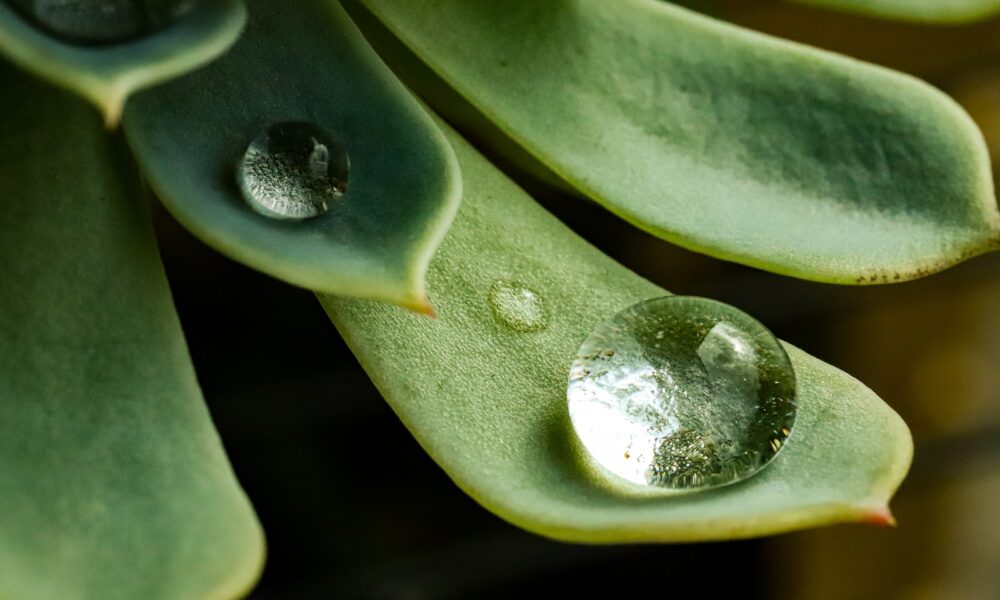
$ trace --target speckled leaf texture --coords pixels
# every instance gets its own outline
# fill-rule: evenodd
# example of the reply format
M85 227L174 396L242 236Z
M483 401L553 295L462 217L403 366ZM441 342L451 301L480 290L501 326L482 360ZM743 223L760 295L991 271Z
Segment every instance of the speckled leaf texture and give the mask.
M201 71L136 96L125 113L124 130L138 162L153 189L176 218L201 239L232 258L287 282L318 291L392 302L425 312L431 311L423 291L427 264L450 223L461 199L460 175L453 151L426 112L375 55L338 3L332 0L257 0L249 5L250 15L245 34L228 54ZM271 124L304 120L330 132L345 144L351 165L347 193L323 215L303 221L279 221L249 210L236 183L236 167L250 141Z
M378 303L321 296L323 305L384 396L424 448L463 489L492 512L530 531L564 540L592 542L687 541L749 537L844 521L889 522L887 502L908 469L913 446L906 425L877 396L851 377L793 347L787 347L798 377L799 410L796 425L784 449L764 471L738 484L697 493L668 496L640 492L609 480L590 463L571 430L566 403L567 371L578 347L593 326L633 303L667 293L620 266L569 231L454 134L451 138L463 170L465 198L456 221L431 265L428 291L439 312L435 321ZM549 322L545 330L519 333L496 320L487 299L490 287L498 280L514 280L536 291L548 306Z
M158 255L146 204L121 143L107 135L96 112L83 101L0 64L0 207L0 428L0 598L16 600L97 599L201 600L234 598L246 592L259 575L264 551L260 526L229 465L200 394Z
M656 0L561 0L553 3L506 0L363 0L363 4L432 74L411 67L417 62L393 59L410 84L438 110L511 159L523 153L556 178L630 222L662 238L694 250L784 274L818 281L851 284L895 282L922 276L998 246L1000 227L986 147L971 119L947 96L914 78L837 55L759 34ZM364 10L351 1L352 11L363 17ZM371 27L372 39L387 39Z
M0 2L0 53L23 68L81 95L99 107L108 126L117 125L127 98L134 91L176 77L205 64L223 53L239 36L246 18L245 8L241 0L214 0L200 3L197 8L162 31L136 40L108 45L82 45L63 41L39 29L5 2Z
M988 18L1000 12L1000 1L996 0L793 0L796 2L833 9L854 12L871 16L926 23L965 23Z

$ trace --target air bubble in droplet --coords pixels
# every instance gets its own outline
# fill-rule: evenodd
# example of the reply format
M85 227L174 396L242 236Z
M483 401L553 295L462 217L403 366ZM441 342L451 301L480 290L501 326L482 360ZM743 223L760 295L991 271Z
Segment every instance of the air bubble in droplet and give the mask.
M733 307L708 299L672 296L645 301L631 306L595 328L581 346L571 368L568 387L569 414L577 436L596 462L608 471L635 484L680 490L714 487L739 481L756 473L777 455L791 432L796 413L795 376L789 358L780 343L762 324Z
M301 122L287 122L270 127L257 136L249 145L239 165L237 178L246 203L260 214L277 219L299 220L322 215L346 193L349 170L349 159L343 144L327 132L309 123Z
M103 44L120 42L150 34L165 28L178 19L191 11L197 4L197 0L7 0L8 3L46 32L68 42L84 44Z
M492 285L489 291L489 303L492 311L497 320L507 327L516 331L525 332L536 332L545 329L548 324L548 308L544 300L538 293L526 286L515 281L499 280Z

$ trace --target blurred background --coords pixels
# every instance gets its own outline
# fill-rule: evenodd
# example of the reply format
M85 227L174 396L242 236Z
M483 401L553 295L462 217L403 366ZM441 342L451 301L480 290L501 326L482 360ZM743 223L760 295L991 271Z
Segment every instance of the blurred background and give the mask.
M529 180L520 180L542 203L611 256L673 292L717 298L755 315L780 337L859 378L901 414L912 430L916 446L913 468L892 506L900 525L895 530L845 525L757 540L708 544L592 547L557 543L523 532L488 513L463 494L423 452L379 396L310 293L287 286L227 260L189 236L160 208L157 217L165 263L201 384L233 464L268 533L270 560L252 599L325 598L494 598L546 593L591 595L605 589L615 594L732 593L744 598L795 599L801 598L1000 599L1000 312L1000 253L981 257L920 281L880 287L841 287L798 281L689 253L608 218L605 211L556 194ZM959 26L908 25L845 15L768 0L699 0L687 4L728 21L914 74L952 94L980 124L996 162L1000 155L1000 19ZM362 445L382 452L355 452Z

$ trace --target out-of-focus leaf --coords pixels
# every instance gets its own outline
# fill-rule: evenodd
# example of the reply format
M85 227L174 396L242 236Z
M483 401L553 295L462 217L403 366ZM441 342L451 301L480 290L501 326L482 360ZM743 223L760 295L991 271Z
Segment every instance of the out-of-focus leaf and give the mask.
M64 41L41 30L5 2L0 2L0 52L21 67L77 93L90 100L100 108L109 127L116 125L128 96L135 91L172 78L199 67L226 51L239 36L246 18L246 10L241 0L213 0L199 3L196 8L162 31L134 40L110 45L92 46L80 45Z
M698 493L668 496L640 492L604 478L591 464L571 431L566 404L567 373L577 349L592 327L629 305L667 293L623 268L579 238L533 202L458 137L451 137L463 169L465 197L459 216L430 267L429 292L438 309L438 319L431 321L387 305L322 296L321 302L382 393L422 445L460 487L493 512L521 527L559 539L598 542L705 540L754 536L844 521L888 522L887 502L907 471L913 449L908 431L898 416L867 388L849 376L791 346L787 347L797 373L799 410L795 428L784 449L765 470L741 483ZM488 297L494 282L514 280L534 289L547 306L548 326L541 331L519 332L503 326L492 313Z
M323 292L388 301L425 311L430 310L423 291L426 266L450 223L461 197L460 178L453 152L433 121L380 61L335 0L277 1L259 0L252 3L247 31L231 52L202 71L137 96L124 118L127 137L150 183L171 212L195 234L230 257L291 283ZM346 145L351 167L346 195L321 216L295 223L261 216L248 208L236 183L236 166L251 140L271 124L303 120L329 131Z
M97 115L83 102L1 64L0 115L4 130L0 145L0 353L0 597L22 600L81 599L226 599L243 594L256 579L264 556L261 529L228 463L198 388L156 249L147 209L121 145L106 136Z
M711 255L802 278L839 283L884 283L922 276L998 246L1000 230L987 151L980 134L966 114L945 95L911 77L718 22L676 6L652 0L525 2L486 0L363 0L363 4L434 72L433 78L414 70L408 81L438 109L512 159L524 152L563 181L630 222L662 238ZM350 2L362 23L366 11ZM388 39L371 27L373 39ZM414 63L398 60L402 72ZM455 91L468 105L454 102Z
M792 0L799 3L887 18L928 23L965 23L985 19L1000 12L1000 1L996 0Z

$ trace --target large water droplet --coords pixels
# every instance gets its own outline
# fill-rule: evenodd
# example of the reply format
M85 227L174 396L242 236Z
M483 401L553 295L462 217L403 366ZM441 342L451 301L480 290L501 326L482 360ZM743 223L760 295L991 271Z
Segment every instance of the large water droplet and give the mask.
M71 43L91 44L116 43L150 34L163 29L194 8L198 0L6 0L11 5L45 31Z
M494 283L489 290L489 303L496 318L507 327L520 332L537 332L546 328L548 324L548 308L542 297L535 291L515 281L501 280Z
M796 411L794 370L781 344L763 325L736 308L708 299L672 296L637 303L597 326L583 343L571 368L568 389L569 412L573 426L586 451L605 469L633 483L675 489L692 489L723 485L744 479L763 468L782 448L793 426Z
M281 219L303 219L319 215L327 211L346 192L349 169L349 159L343 144L327 132L309 123L301 122L289 122L272 126L256 137L249 145L239 166L238 179L245 201L257 212L269 217Z

